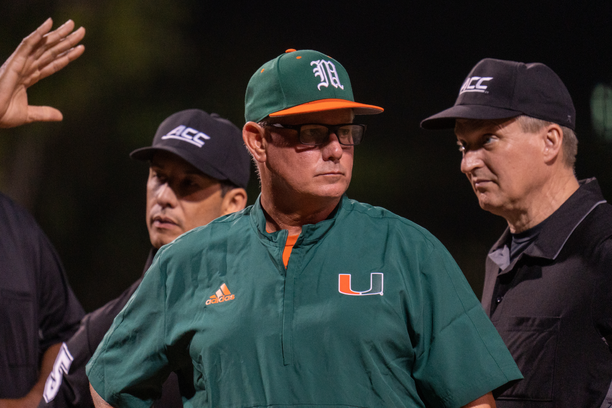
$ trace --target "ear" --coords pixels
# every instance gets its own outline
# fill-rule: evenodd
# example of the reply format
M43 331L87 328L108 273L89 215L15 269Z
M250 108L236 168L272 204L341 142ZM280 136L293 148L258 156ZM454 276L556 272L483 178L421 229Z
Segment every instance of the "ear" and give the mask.
M262 163L266 161L266 151L267 141L265 137L265 129L257 123L250 121L243 126L243 139L246 146L253 158L258 162Z
M233 213L241 210L245 208L247 200L247 194L244 188L235 188L226 192L223 198L221 205L221 215L225 215Z
M542 129L542 135L544 143L544 147L543 152L546 163L553 163L556 159L560 157L561 153L563 138L563 133L561 127L555 123L549 125Z

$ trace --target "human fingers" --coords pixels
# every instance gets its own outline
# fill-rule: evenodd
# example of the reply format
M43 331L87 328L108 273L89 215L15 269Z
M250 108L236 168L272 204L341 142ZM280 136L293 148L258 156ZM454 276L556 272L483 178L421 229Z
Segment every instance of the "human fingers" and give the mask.
M84 27L80 27L80 28L76 30L69 35L64 38L58 43L49 50L50 54L58 55L62 53L71 48L75 47L84 37L86 32Z
M50 30L53 24L52 18L48 18L45 22L40 25L37 29L22 40L22 42L18 48L26 48L30 50L39 43Z
M27 59L30 54L32 54L35 48L40 46L45 34L48 33L52 26L53 22L51 18L48 18L44 23L40 25L37 29L22 40L22 41L11 56L4 64L7 64L13 61L19 61L23 64Z
M28 106L28 111L26 123L39 122L59 121L63 120L63 116L61 112L57 109L49 106Z
M62 25L56 29L45 34L37 45L33 55L35 59L39 58L42 54L66 38L73 31L75 24L73 20L69 19Z
M74 46L85 36L85 29L81 27L52 48L47 50L36 60L31 60L23 72L24 84L26 87L30 87L41 79L46 77L60 70L70 62L81 56L85 49L83 45Z
M76 47L72 48L57 56L51 61L43 67L39 67L39 70L30 75L25 85L28 87L40 80L62 69L72 61L73 61L82 55L85 50L84 45L79 45Z
M37 60L36 66L40 69L62 55L68 50L74 48L82 40L85 35L85 27L81 27L69 35L61 40L60 42L44 51L44 52Z
M0 119L0 128L11 128L34 122L41 122L59 121L63 120L63 116L61 112L55 108L48 106L28 106L24 115L14 114L9 117L4 117Z
M27 78L33 75L41 66L43 67L51 61L56 56L77 44L83 37L85 33L84 29L80 29L69 35L74 27L74 22L70 19L63 25L54 31L49 33L53 23L50 17L35 31L25 38L12 55L5 63L13 71L23 78ZM64 45L62 40L67 40Z

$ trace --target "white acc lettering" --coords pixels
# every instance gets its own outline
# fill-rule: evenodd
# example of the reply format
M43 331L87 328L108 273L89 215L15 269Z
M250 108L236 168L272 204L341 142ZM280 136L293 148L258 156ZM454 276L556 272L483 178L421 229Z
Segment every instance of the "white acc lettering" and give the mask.
M483 85L484 82L492 81L493 77L483 77L476 76L472 77L468 77L465 81L460 90L460 94L467 92L473 92L486 93L487 85Z
M73 358L68 349L65 343L63 343L57 356L54 363L53 369L46 380L43 394L44 400L48 403L54 399L57 394L62 383L64 373L68 373L73 360Z
M167 134L163 136L162 135L162 139L175 139L184 141L192 144L198 147L202 147L205 143L205 140L209 140L211 137L195 129L181 125L171 131Z

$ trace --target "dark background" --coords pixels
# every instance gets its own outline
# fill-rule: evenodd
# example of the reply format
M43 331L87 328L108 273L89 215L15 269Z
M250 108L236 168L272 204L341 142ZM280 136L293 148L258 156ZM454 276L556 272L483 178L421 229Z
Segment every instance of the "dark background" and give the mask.
M259 66L290 48L319 50L339 60L350 73L356 100L385 107L384 114L358 118L369 126L365 144L357 148L353 182L348 193L351 198L387 208L428 228L447 246L479 295L486 252L506 226L503 220L481 210L464 175L459 172L460 157L452 132L425 132L418 127L421 119L452 105L464 78L476 62L486 57L546 63L566 82L577 109L577 132L580 142L576 171L579 178L597 176L606 197L612 197L612 146L591 116L601 117L601 102L593 113L590 101L597 84L612 96L611 42L612 38L612 1L466 1L440 2L333 1L253 2L175 0L44 1L0 0L0 58L5 61L22 39L50 16L57 26L70 18L87 29L85 54L62 71L29 89L30 103L55 106L65 114L63 123L34 124L0 132L0 189L33 212L63 259L71 284L88 312L119 294L140 275L149 247L144 218L146 165L128 159L130 150L149 144L159 123L173 112L191 107L219 113L242 127L246 82ZM249 186L250 204L259 193L255 176ZM609 135L612 119L606 121Z

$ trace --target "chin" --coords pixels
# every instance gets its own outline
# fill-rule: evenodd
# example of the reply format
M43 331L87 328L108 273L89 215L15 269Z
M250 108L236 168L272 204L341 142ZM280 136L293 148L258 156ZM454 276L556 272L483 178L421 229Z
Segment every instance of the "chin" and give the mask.
M498 205L494 205L490 202L486 201L479 201L480 208L495 215L502 216L502 207Z
M341 197L348 189L348 184L341 183L343 184L335 184L326 186L320 189L318 193L321 197L337 198Z
M479 206L484 210L489 211L491 206L489 201L484 198L479 197L478 203L479 201Z
M158 249L162 247L162 246L170 243L177 237L175 236L170 237L163 234L156 234L156 236L155 236L150 239L152 246Z

